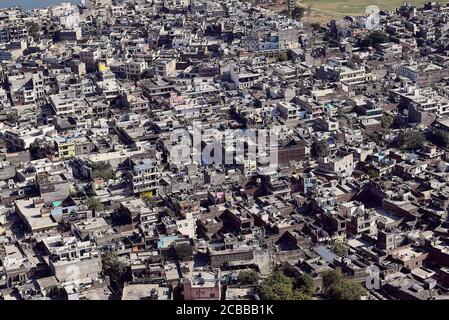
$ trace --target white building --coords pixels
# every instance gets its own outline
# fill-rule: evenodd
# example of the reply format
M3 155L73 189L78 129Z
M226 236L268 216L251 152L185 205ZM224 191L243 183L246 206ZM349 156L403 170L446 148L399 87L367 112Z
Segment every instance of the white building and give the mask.
M242 70L238 70L233 66L231 66L230 71L230 76L233 83L240 89L250 88L251 87L258 83L261 79L261 75L260 74Z

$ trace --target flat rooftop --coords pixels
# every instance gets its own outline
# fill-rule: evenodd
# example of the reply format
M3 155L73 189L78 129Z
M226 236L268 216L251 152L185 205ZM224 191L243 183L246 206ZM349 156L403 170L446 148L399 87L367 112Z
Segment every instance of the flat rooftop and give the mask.
M31 231L38 231L42 229L46 229L54 227L57 227L58 224L51 219L50 216L42 216L41 211L41 207L35 207L33 203L33 199L27 199L29 200L23 199L25 200L16 200L15 204L19 212L18 212L21 218L24 219L31 229Z
M123 289L122 300L148 300L152 299L159 300L171 300L171 293L167 287L162 287L157 284L126 284Z

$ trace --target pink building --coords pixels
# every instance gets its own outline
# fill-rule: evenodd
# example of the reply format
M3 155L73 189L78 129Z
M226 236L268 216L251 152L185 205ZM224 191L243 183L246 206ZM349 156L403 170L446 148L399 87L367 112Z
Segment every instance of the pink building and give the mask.
M221 288L218 273L210 272L195 272L188 278L184 279L184 300L219 300L221 296Z

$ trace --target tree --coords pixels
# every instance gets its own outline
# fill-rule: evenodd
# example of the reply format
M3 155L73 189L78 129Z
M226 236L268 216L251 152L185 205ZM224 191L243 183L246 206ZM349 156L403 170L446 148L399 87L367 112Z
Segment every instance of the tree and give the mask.
M103 205L98 198L93 197L89 197L87 202L88 206L89 209L92 210L99 211L103 210L104 206Z
M369 170L368 168L367 174L371 177L369 178L374 178L379 177L379 172L374 169L370 168Z
M421 131L417 130L408 130L404 132L402 132L397 136L396 144L403 149L410 150L415 150L421 147L422 145L425 141L425 137L423 133Z
M347 256L348 255L349 247L343 242L339 241L335 241L332 246L332 251L337 255L342 258Z
M291 301L292 300L311 300L311 296L310 296L306 293L300 290L293 290L292 297Z
M18 119L18 117L17 113L7 113L6 116L6 120L13 123L17 123Z
M300 275L297 279L296 283L296 287L302 292L307 295L313 295L315 292L315 288L314 279L309 274L305 274L305 273Z
M438 130L433 131L430 136L430 140L438 146L444 148L448 148L449 146L449 133L440 129L436 129Z
M41 146L38 139L37 139L31 143L29 147L29 152L32 159L36 159L40 158L40 150Z
M329 154L328 147L328 146L325 140L321 140L319 141L314 141L311 147L311 153L314 158L320 158L325 157Z
M37 39L39 38L39 33L41 29L38 23L34 22L29 22L27 28L28 26L28 32L29 36L30 36Z
M71 187L69 191L69 193L70 197L74 198L78 198L84 196L84 192L81 190L76 189L72 187Z
M164 207L163 213L162 211L161 217L166 217L175 218L175 214L170 208L166 207L165 209Z
M126 279L126 267L124 263L119 260L117 254L114 252L109 252L103 255L102 260L103 272L110 278L111 286L116 292L120 291Z
M330 299L335 300L360 300L361 296L366 292L364 288L361 285L346 277L339 271L335 270L331 270L323 273L323 280L324 292Z
M393 117L390 115L387 114L382 116L381 121L382 128L388 129L389 128L390 128L393 123Z
M293 297L293 286L292 279L286 276L280 271L275 271L264 281L260 287L260 293L261 299L266 300L291 300Z
M114 170L112 169L111 165L107 162L100 162L92 164L92 174L94 178L100 178L106 181L114 178L115 176Z
M176 255L179 261L185 261L190 259L193 255L193 247L187 244L180 244L176 246L175 247Z
M340 271L336 270L329 270L322 273L323 283L323 285L324 289L328 288L335 282L340 281L342 280L344 276L343 275Z
M363 39L360 44L361 47L373 47L381 43L389 42L389 38L387 34L381 31L376 30L372 32Z
M345 278L340 281L334 283L329 287L328 294L329 298L333 300L360 300L361 296L365 293L365 289L359 284L347 278Z
M288 60L288 56L286 52L282 51L283 52L280 52L278 56L278 60L279 62L283 62Z
M252 270L244 270L246 271L241 271L238 276L238 282L243 285L257 284L259 280L259 274L256 272Z
M294 279L286 276L280 270L276 270L262 283L259 289L259 293L262 300L308 300L312 298L302 291L294 289Z

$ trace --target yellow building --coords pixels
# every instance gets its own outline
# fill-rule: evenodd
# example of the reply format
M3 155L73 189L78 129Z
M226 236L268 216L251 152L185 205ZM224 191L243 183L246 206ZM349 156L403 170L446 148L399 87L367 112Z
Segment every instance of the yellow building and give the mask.
M70 158L74 156L75 156L75 143L71 140L63 138L57 138L59 139L55 139L55 147L59 157L64 159L66 158Z
M98 69L100 72L104 72L109 71L109 67L105 64L103 63L99 63L98 65Z
M140 197L143 199L145 199L149 201L151 201L153 197L153 192L151 191L145 191L147 192L142 192L140 193Z

